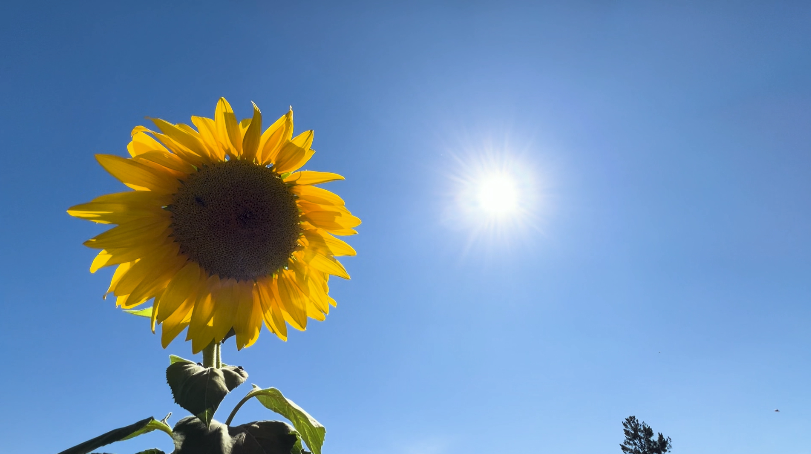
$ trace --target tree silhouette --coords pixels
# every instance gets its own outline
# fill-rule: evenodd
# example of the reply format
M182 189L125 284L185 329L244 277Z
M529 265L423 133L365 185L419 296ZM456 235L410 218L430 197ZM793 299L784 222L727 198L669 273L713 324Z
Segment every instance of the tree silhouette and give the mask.
M634 416L630 416L623 421L625 440L620 446L624 454L664 454L671 451L672 446L670 437L665 438L662 433L658 433L658 439L654 440L653 430L645 423L638 421Z

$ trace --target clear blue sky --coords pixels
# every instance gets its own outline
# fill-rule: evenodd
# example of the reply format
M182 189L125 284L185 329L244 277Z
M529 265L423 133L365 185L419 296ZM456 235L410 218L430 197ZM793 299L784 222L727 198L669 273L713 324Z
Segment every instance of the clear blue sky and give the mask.
M339 307L284 344L265 332L255 346L238 353L228 344L224 361L246 367L252 383L279 388L327 426L326 454L446 454L506 452L555 453L619 452L622 419L633 414L672 438L677 453L806 454L811 440L811 235L811 4L800 2L545 2L545 6L488 2L405 2L394 8L383 2L180 2L4 2L0 7L0 117L2 222L0 226L0 356L7 372L0 374L3 452L51 453L150 415L175 422L186 413L173 403L163 375L170 354L190 357L190 344L177 341L164 351L145 320L124 314L102 299L111 271L87 272L94 253L80 243L103 229L65 214L67 207L124 188L97 165L94 153L125 154L130 130L149 116L187 123L191 115L212 116L217 99L224 95L244 118L254 100L269 118L294 108L297 130L314 129L316 155L307 168L342 173L347 181L329 184L364 222L351 241L359 256L344 261L353 279L331 286ZM479 227L455 217L459 175L485 155L517 163L531 183L522 198L532 209L531 222L472 237ZM172 450L165 434L153 433L105 450L124 454L150 447ZM256 403L245 406L235 422L273 418ZM223 420L247 385L223 402Z

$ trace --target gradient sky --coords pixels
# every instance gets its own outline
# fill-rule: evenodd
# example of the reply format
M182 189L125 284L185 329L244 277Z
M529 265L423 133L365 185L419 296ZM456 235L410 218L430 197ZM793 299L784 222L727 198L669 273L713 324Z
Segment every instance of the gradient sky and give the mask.
M169 353L191 358L190 344L178 339L165 351L145 320L125 314L101 298L113 271L88 272L94 253L81 243L104 228L67 216L66 208L124 188L93 159L96 153L125 155L131 129L149 116L187 124L191 115L212 117L218 97L227 97L240 118L249 116L253 100L270 120L294 106L296 131L314 129L316 154L306 168L341 173L347 180L328 184L364 222L349 240L359 255L344 261L353 279L330 286L339 307L284 343L265 331L255 346L237 353L232 342L224 347L224 362L244 366L252 383L280 388L328 428L324 454L439 454L619 452L623 418L633 414L673 439L674 453L806 454L811 440L811 235L811 5L807 2L548 2L538 5L497 2L347 2L177 1L155 2L3 2L0 6L0 141L5 159L0 171L3 211L0 226L0 356L7 372L0 374L3 452L53 453L139 419L173 412L172 424L187 414L173 403L164 375ZM461 216L460 178L476 184L476 174L501 165L521 182L524 216L493 228L485 217ZM123 454L151 447L172 451L168 436L153 433L103 450ZM242 409L235 422L275 418L255 401ZM250 386L244 385L225 400L217 417L222 421Z

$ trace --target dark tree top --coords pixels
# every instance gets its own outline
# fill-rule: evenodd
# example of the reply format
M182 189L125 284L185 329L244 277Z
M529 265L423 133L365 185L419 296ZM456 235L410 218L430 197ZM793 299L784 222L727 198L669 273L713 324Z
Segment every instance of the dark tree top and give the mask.
M670 437L665 438L662 433L658 433L658 437L654 440L654 432L646 423L638 421L634 416L630 416L623 421L625 440L620 446L624 454L664 454L671 451L672 446Z

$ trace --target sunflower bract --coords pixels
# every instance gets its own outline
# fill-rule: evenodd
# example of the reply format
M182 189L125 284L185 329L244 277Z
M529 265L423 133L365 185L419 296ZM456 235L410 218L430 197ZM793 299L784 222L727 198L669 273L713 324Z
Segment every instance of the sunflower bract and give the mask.
M292 109L263 131L261 111L254 105L252 117L238 122L227 100L220 98L213 118L192 117L192 126L153 119L157 132L141 126L134 128L127 158L110 155L96 155L100 164L132 191L105 195L67 210L71 216L116 226L84 243L100 251L91 266L91 273L108 266L117 266L108 291L116 297L116 304L128 310L154 298L152 330L161 323L164 348L185 329L195 354L214 341L221 341L233 328L239 350L253 344L258 338L262 325L282 339L287 340L287 324L304 331L308 318L323 320L335 302L328 294L329 275L350 278L336 256L356 255L354 249L334 235L352 235L361 221L346 209L342 198L315 185L344 178L334 173L299 170L313 155L311 130L294 137Z

